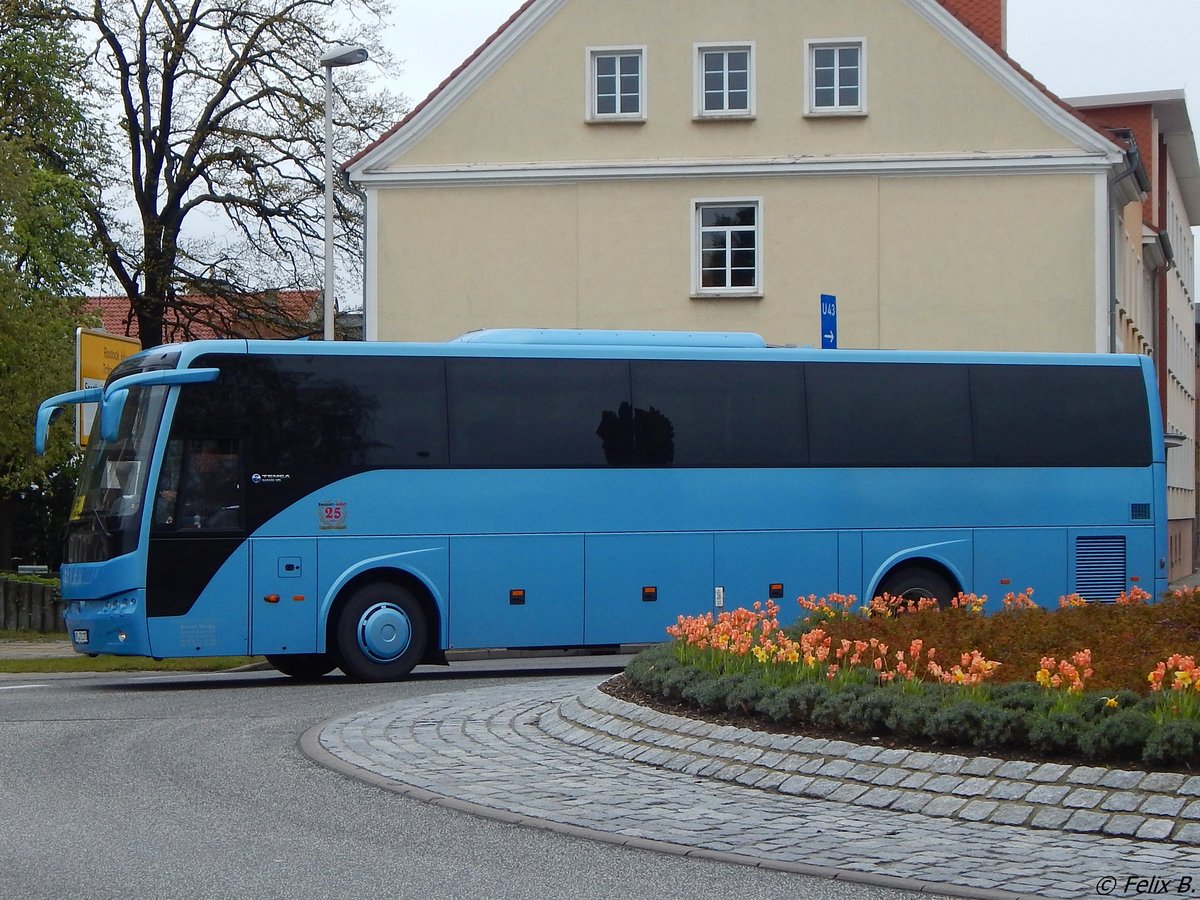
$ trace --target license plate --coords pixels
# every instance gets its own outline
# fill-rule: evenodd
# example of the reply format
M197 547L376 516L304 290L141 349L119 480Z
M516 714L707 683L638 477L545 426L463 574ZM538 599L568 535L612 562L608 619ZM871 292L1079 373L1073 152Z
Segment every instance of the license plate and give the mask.
M86 629L75 629L73 632L73 639L76 644L85 645L89 643L89 631Z

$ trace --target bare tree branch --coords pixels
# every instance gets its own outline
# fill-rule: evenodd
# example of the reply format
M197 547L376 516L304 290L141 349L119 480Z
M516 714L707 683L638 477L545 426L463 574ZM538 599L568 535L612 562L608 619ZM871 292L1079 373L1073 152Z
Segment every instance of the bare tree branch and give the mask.
M168 309L190 337L190 327L203 325L225 331L248 316L279 317L278 307L260 300L274 290L312 290L321 284L323 222L324 84L318 56L330 43L364 44L377 65L388 66L391 59L376 40L388 0L52 0L29 14L54 17L62 26L89 32L94 45L89 76L104 96L119 98L118 128L108 130L115 157L88 177L97 189L88 196L86 212L115 281L129 298L144 347L161 342ZM403 99L371 89L367 72L356 69L338 72L335 157L345 159L401 117ZM347 190L336 197L340 225L339 256L355 265L362 251L353 236L362 215L359 197ZM112 122L114 109L95 104L92 115L96 122ZM121 220L123 209L134 215L132 225Z

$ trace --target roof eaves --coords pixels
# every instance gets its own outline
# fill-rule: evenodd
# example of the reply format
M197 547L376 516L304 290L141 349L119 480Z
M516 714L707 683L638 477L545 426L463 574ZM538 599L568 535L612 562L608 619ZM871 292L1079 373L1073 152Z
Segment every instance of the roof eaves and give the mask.
M909 5L950 38L970 57L1001 81L1007 81L1018 96L1024 95L1026 104L1046 121L1070 139L1081 141L1094 152L1102 150L1108 159L1114 163L1123 158L1123 150L1108 136L1035 77L1007 53L981 38L971 27L938 0L905 0ZM1074 121L1067 122L1045 106L1047 102ZM1011 72L1014 77L1006 77L1005 72Z
M407 125L419 116L455 82L463 72L477 60L507 32L538 0L526 0L523 4L419 103L396 124L342 165L342 169L347 171L387 142Z

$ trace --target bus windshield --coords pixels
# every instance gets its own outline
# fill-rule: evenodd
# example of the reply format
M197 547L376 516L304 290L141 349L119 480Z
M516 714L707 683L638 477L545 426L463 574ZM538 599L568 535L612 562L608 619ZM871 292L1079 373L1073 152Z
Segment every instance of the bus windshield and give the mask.
M129 552L136 548L151 458L167 391L165 386L131 388L121 416L117 440L109 442L101 436L98 416L91 433L69 522L66 555L66 562L98 562Z

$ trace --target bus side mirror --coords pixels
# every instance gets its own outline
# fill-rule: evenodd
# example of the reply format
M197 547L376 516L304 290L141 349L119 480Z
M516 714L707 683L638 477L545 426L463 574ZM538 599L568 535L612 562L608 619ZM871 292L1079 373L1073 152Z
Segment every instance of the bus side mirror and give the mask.
M35 450L38 455L43 455L46 448L49 426L52 421L63 408L68 405L97 402L101 399L102 389L97 387L60 394L47 399L40 404L37 414L35 429Z
M63 407L58 405L50 406L43 404L38 409L35 434L35 451L39 456L45 453L49 424L61 414Z
M128 389L119 389L105 394L102 400L100 412L101 437L107 442L112 442L117 439L119 432L119 427L125 403L128 397Z

